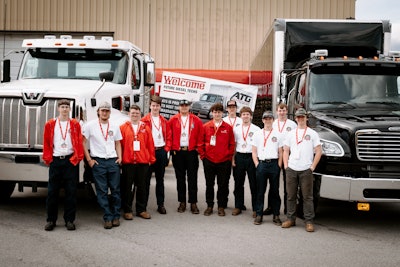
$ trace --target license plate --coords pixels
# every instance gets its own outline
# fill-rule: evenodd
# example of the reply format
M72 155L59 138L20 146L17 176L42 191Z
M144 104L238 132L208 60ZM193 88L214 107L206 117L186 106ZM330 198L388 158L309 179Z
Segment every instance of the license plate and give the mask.
M368 203L357 203L357 209L360 211L369 211L370 209L370 204Z

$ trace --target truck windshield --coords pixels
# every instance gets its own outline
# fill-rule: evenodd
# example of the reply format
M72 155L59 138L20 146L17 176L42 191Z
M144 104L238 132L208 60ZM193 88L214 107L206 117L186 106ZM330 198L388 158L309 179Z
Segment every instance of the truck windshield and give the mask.
M22 79L74 79L99 80L99 72L111 71L114 72L114 77L112 82L120 84L125 84L128 65L128 58L125 52L117 50L83 49L49 48L37 48L33 49L29 49L25 55L20 75Z
M327 74L311 73L308 88L309 107L314 110L330 108L351 108L362 107L368 105L381 105L390 108L394 107L400 109L400 73L395 74L388 71L384 74L374 73L363 74L351 73L342 74L332 73Z

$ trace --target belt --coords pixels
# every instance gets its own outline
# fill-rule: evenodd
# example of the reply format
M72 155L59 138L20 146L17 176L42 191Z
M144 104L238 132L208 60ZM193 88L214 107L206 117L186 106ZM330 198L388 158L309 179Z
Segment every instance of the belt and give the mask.
M237 155L248 156L252 155L252 153L250 152L248 153L236 152Z
M182 151L187 151L188 150L188 146L181 146L180 149Z
M159 147L155 147L155 150L165 149L163 148L166 146L163 146Z
M68 159L73 155L71 154L69 155L55 156L52 157L55 159L62 159L60 160L64 159Z
M260 162L268 163L276 161L279 159L265 159L263 160L259 159L259 163Z

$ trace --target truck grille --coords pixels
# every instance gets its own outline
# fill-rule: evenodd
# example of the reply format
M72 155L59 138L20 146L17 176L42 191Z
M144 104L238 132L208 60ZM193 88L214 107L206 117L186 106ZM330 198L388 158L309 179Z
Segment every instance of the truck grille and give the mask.
M42 149L42 144L44 125L48 119L56 117L58 115L57 108L57 99L48 99L44 101L42 105L25 105L22 98L0 98L0 150L15 149Z
M362 161L383 161L400 162L400 132L382 132L378 130L361 130L356 133L356 150L358 159Z

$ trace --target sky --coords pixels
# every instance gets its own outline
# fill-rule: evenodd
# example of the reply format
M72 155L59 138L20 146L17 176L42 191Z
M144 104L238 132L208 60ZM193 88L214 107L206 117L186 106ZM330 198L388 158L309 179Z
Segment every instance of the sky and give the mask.
M389 20L392 24L391 45L391 50L400 51L400 0L356 0L356 10L355 15L356 19L366 20L381 19Z

